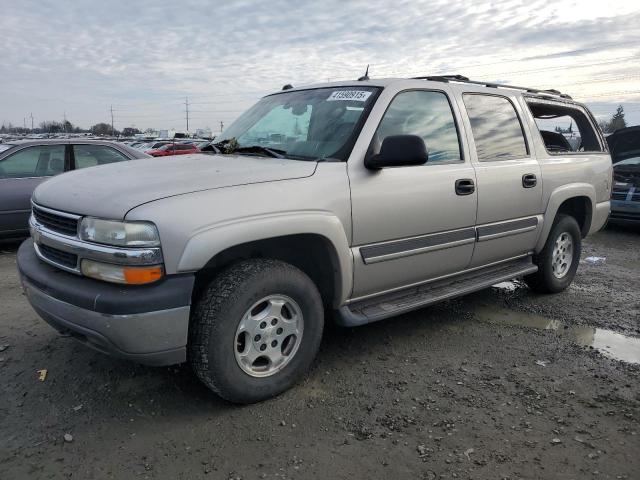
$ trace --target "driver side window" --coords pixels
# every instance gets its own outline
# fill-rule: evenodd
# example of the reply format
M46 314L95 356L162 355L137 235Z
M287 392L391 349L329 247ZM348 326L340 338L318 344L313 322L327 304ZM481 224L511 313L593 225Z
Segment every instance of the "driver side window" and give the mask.
M401 92L393 99L377 129L374 139L378 149L385 137L392 135L416 135L422 137L428 150L429 159L426 164L455 162L462 161L459 138L454 117L447 96L441 92L416 90Z

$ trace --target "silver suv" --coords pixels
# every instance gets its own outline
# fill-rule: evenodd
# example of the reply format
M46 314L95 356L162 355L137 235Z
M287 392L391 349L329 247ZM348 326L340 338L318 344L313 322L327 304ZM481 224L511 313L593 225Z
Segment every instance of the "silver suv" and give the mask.
M18 250L18 264L24 288L33 308L56 329L72 335L95 349L151 365L165 365L189 361L200 379L215 392L232 402L255 402L275 395L292 386L310 366L319 348L326 315L332 313L340 325L357 327L521 276L537 292L561 292L570 284L578 267L582 238L604 226L610 211L612 164L602 135L586 107L557 92L473 82L459 75L410 79L364 80L291 88L266 96L240 117L213 144L214 153L127 162L67 173L39 185L32 198L31 237Z

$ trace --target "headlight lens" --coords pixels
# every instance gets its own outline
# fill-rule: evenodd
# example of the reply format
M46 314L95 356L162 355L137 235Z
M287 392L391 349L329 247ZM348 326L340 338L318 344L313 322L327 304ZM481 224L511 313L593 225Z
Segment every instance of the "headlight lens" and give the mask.
M147 222L124 222L105 220L90 217L86 217L81 221L80 230L80 238L87 241L114 246L129 247L151 247L160 245L159 235L157 229L153 223Z
M85 259L81 261L81 270L83 274L88 277L109 282L130 285L139 285L152 283L161 279L164 274L163 267L160 265L133 267L109 264Z

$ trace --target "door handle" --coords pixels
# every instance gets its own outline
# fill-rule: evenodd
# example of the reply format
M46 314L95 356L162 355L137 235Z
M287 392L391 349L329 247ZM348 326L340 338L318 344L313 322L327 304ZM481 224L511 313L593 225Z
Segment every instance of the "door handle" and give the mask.
M536 186L537 184L537 178L535 174L524 174L522 177L522 184L523 188L532 188Z
M455 183L455 190L456 194L461 196L473 194L475 190L475 182L471 179L458 179Z

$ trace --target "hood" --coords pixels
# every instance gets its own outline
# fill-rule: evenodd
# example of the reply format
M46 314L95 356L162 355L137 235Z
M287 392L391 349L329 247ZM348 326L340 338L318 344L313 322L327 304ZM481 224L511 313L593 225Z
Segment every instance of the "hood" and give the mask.
M634 126L621 129L616 131L607 137L607 141L611 155L613 164L615 164L625 159L635 157L640 157L640 126Z
M38 186L32 197L37 204L66 212L122 220L129 210L139 205L163 198L198 191L241 185L307 177L314 174L317 162L249 156L192 154L186 155L148 158L105 165L69 172L52 178Z

